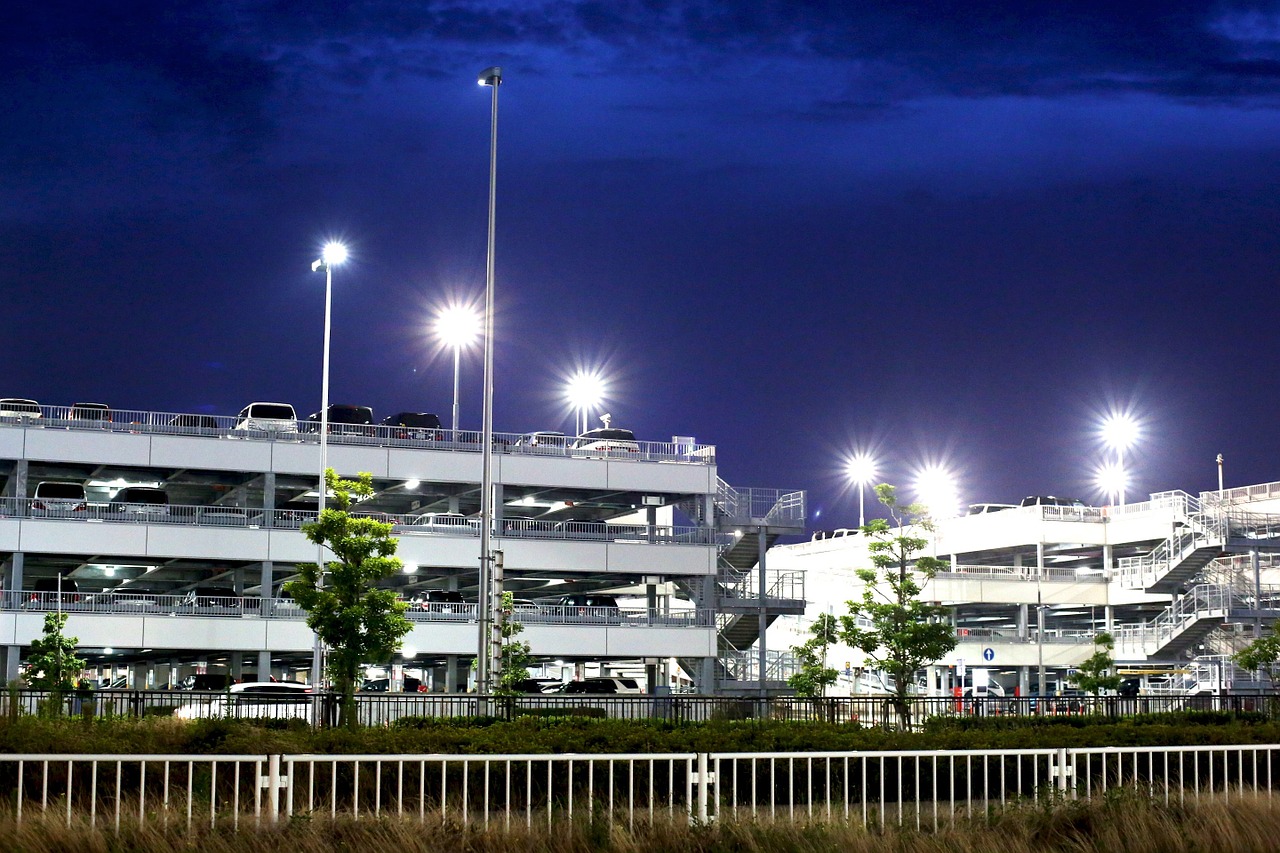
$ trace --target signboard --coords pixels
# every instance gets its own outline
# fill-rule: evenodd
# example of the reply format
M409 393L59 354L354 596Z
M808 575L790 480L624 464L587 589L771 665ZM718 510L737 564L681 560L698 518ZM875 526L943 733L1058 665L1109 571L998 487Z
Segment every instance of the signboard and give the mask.
M962 679L965 677L966 671L965 662L963 658L957 658L955 666L957 677Z
M983 657L984 661L991 662L994 660L995 654L994 649L987 647L983 652Z

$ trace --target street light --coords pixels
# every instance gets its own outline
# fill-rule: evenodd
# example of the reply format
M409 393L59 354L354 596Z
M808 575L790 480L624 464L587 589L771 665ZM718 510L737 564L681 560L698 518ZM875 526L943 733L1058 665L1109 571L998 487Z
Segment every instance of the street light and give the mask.
M1122 503L1118 496L1123 495L1126 484L1126 472L1118 463L1106 463L1097 470L1096 477L1096 485L1111 502Z
M867 453L858 453L848 460L846 464L846 472L850 480L858 486L859 502L859 527L865 526L864 500L864 487L873 481L877 475L876 460Z
M596 372L577 372L569 380L566 387L566 396L570 404L576 411L575 430L580 435L588 430L588 412L601 404L605 390L605 384L602 377Z
M501 68L494 66L481 71L478 80L479 85L491 87L491 125L489 211L485 305L484 314L484 350L482 444L481 524L478 598L479 646L477 660L477 692L484 696L491 692L493 671L497 669L500 640L493 635L497 626L494 617L494 591L491 587L495 566L491 564L495 557L490 548L490 536L494 521L492 462L492 418L494 383L494 304L498 90L502 80Z
M311 264L312 272L325 272L325 302L322 375L322 397L320 429L320 451L317 522L325 509L327 491L326 473L327 465L327 439L329 396L329 374L331 322L332 267L343 264L348 255L346 247L340 242L331 241L325 244L320 258ZM320 685L323 649L318 633L313 646L312 684ZM325 562L323 545L318 545L318 585L322 587Z
M1104 444L1116 452L1116 466L1123 471L1125 451L1137 443L1141 436L1140 424L1129 412L1112 412L1103 418L1100 428L1101 436ZM1125 490L1122 482L1119 492L1118 505L1125 506Z
M459 427L459 405L460 353L463 348L472 345L482 332L480 318L471 306L457 304L445 307L437 316L435 327L438 337L453 350L454 359L452 429L456 440Z
M940 465L927 465L916 475L915 490L918 500L927 507L930 516L936 519L953 517L958 514L959 500L956 479L952 473Z

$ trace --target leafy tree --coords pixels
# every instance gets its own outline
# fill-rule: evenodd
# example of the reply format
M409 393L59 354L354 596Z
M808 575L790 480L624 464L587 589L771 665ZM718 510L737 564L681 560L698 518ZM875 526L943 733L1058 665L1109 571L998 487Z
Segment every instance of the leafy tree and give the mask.
M788 684L800 696L808 698L819 698L825 695L825 688L837 681L838 671L826 665L828 648L837 641L838 623L833 615L822 613L810 627L810 638L805 642L792 648L799 663L799 670L788 678Z
M1112 655L1115 645L1113 637L1106 631L1097 633L1094 639L1095 652L1077 667L1076 674L1068 678L1072 684L1096 697L1102 689L1115 690L1119 688L1123 680L1115 671L1115 665Z
M387 661L400 647L402 639L413 627L404 616L407 606L392 590L376 588L375 583L402 570L402 563L395 555L397 541L390 535L394 525L349 513L354 498L364 498L373 495L372 475L362 471L356 480L339 479L332 469L326 469L326 484L333 497L317 522L303 525L301 530L311 542L329 547L336 559L326 563L323 585L319 565L312 563L298 564L298 577L284 586L287 592L307 614L307 624L329 648L327 672L340 698L339 725L349 727L355 726L355 694L362 664Z
M523 624L513 618L514 612L514 602L513 593L503 592L499 611L501 644L500 649L500 667L494 692L497 696L512 697L520 694L515 685L530 677L528 666L533 660L529 643L515 638L524 630Z
M1237 665L1250 672L1260 671L1265 673L1274 687L1277 682L1277 677L1280 672L1280 623L1271 625L1270 632L1260 637L1231 657Z
M63 696L75 687L74 679L84 668L84 661L74 654L79 638L66 636L63 632L69 614L61 612L46 613L42 636L32 641L26 663L26 676L28 684L33 687L52 690L54 694L48 706L53 713L61 713Z
M868 552L874 569L859 569L857 574L864 584L862 600L848 600L849 615L840 617L839 640L864 652L868 665L888 672L895 680L891 701L904 728L910 728L912 711L907 697L917 670L947 655L957 644L954 628L946 622L947 608L919 600L923 585L917 578L932 579L943 566L942 560L921 554L929 540L917 534L934 529L924 507L918 504L900 505L893 485L881 484L875 487L877 498L888 511L889 519L873 519L861 529L868 538Z

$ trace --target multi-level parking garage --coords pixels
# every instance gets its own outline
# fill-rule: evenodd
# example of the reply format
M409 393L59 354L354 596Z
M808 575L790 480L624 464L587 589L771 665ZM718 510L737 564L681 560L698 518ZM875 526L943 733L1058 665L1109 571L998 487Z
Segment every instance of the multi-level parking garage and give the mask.
M958 645L951 659L939 662L928 682L933 692L957 686L957 664L980 669L1007 689L1036 690L1043 667L1051 688L1063 685L1063 676L1092 652L1095 633L1108 629L1116 638L1115 658L1123 670L1146 677L1148 685L1180 690L1216 690L1247 685L1249 674L1236 672L1227 659L1280 613L1280 484L1269 484L1195 496L1179 491L1160 493L1141 503L1106 507L1032 505L938 521L929 551L951 564L924 587L924 597L953 607ZM808 542L776 547L768 554L774 569L805 571L810 613L845 612L844 602L862 595L854 570L868 566L866 542L857 531L842 531ZM779 645L793 644L806 627L804 619L786 621L777 627ZM834 656L857 667L861 654L842 648Z
M301 612L279 589L301 563L318 557L298 528L316 516L318 433L248 431L235 418L117 410L87 421L65 407L46 407L0 419L0 553L5 591L0 626L6 678L17 678L23 648L42 631L43 612L59 607L69 612L68 633L79 638L82 653L102 672L127 673L132 686L162 686L203 667L225 666L231 674L307 678L313 639ZM753 568L777 536L804 530L804 493L770 489L733 489L718 478L715 448L685 438L609 450L570 441L534 444L516 434L496 434L493 459L497 498L493 547L503 553L505 588L521 600L516 612L535 655L542 660L645 668L650 688L666 685L681 672L705 690L767 686L764 647L751 656L742 651L778 615L803 611L803 586L793 574ZM377 492L356 509L393 523L406 572L386 583L412 602L413 632L405 638L406 666L419 668L434 690L463 690L478 641L476 614L481 455L474 433L371 427L329 435L328 465L344 475L372 472ZM75 483L86 490L83 505L55 505L34 496L40 483ZM163 490L162 507L120 503L119 497L138 487ZM560 603L565 595L612 594L618 608ZM459 592L462 602L427 601L430 590Z

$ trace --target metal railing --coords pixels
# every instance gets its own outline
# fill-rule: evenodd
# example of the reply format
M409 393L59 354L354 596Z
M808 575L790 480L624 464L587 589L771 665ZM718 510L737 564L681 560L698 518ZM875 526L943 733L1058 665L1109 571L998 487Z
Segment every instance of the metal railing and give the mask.
M744 524L757 523L787 525L803 525L806 514L806 493L801 490L758 488L734 488L718 477L715 503L722 516L731 522Z
M11 611L46 612L58 610L74 614L96 614L219 617L255 617L289 620L303 620L306 614L292 598L277 598L209 596L197 591L179 594L158 594L125 587L97 592L62 592L60 601L58 592L0 591L0 610ZM709 609L663 609L642 607L584 607L553 604L519 604L513 612L513 621L528 625L540 624L636 627L712 627L716 613ZM478 604L465 602L410 602L405 617L414 622L476 622Z
M218 505L130 504L119 505L84 503L75 508L64 508L39 499L0 497L0 517L85 521L125 524L172 524L227 528L296 530L316 520L317 512L307 510L247 508ZM719 545L723 535L704 527L629 524L589 521L549 521L509 518L496 521L494 535L502 538L568 541L604 541L647 544ZM353 512L354 516L372 518L394 525L397 536L429 536L434 535L479 537L479 520L463 516Z
M237 416L154 412L135 410L112 409L92 419L74 416L71 406L41 406L41 418L0 416L0 426L132 434L167 435L213 438L318 443L320 424L305 420L287 422L278 430L247 429ZM635 441L635 448L601 450L590 444L578 445L578 440L571 436L560 442L531 444L524 433L495 433L493 443L495 452L539 456L673 462L703 465L715 465L715 446L679 442ZM368 446L405 447L465 452L479 452L481 439L479 431L372 425L330 424L328 443Z
M805 596L805 579L806 573L802 570L783 570L767 569L765 573L765 598L786 600L803 601ZM757 568L741 574L721 574L722 590L729 598L758 600L760 594L759 585L760 574Z
M949 564L937 573L936 577L944 577L952 575L969 576L985 576L997 580L1062 583L1063 582L1106 583L1108 578L1100 572L1087 571L1083 572L1068 568L1047 567L1041 572L1034 566L980 565Z
M1224 800L1273 792L1280 744L1153 747L1091 747L1048 749L533 755L71 755L25 754L0 756L0 794L6 811L17 823L85 821L91 826L202 824L233 829L313 816L354 820L399 820L501 829L598 821L632 827L637 824L785 820L854 822L870 829L892 825L924 829L998 813L1010 807L1058 799L1091 799L1127 787L1166 804L1209 798Z
M1239 593L1227 585L1199 584L1185 594L1177 597L1169 607L1152 619L1135 626L1116 627L1113 636L1118 646L1139 647L1149 651L1163 646L1200 619L1225 617L1233 607L1239 608L1245 605Z
M1226 504L1276 499L1280 497L1280 481L1228 489L1222 491L1221 503ZM1219 504L1219 492L1215 490L1200 493L1200 500L1206 504Z

